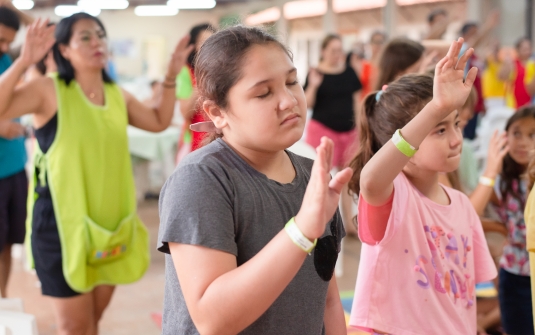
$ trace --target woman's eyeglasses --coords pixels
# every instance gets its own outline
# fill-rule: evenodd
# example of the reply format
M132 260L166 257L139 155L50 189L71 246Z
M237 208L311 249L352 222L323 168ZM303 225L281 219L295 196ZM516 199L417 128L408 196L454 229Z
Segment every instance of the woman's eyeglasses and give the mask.
M338 226L335 219L332 219L330 225L331 235L325 236L319 239L318 240L314 252L314 264L316 271L322 280L326 281L330 281L334 273L336 263L340 249L340 242L338 238L339 234L338 230Z

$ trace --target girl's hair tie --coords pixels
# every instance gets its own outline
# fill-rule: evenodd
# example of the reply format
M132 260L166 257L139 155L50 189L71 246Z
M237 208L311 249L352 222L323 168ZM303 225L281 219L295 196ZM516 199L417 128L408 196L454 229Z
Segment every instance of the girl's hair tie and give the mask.
M381 90L378 92L377 93L375 99L376 97L376 101L377 103L380 99L382 95L385 91L387 89L388 85L383 85Z

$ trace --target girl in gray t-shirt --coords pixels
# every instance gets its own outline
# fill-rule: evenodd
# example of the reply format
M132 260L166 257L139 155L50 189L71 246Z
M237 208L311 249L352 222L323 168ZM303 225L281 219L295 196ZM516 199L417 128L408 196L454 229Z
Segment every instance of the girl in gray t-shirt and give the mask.
M211 143L185 157L166 183L160 196L160 226L158 249L166 254L166 280L162 334L346 334L345 320L336 282L332 276L344 231L337 207L341 190L351 177L351 169L345 169L331 179L330 172L333 153L333 142L325 137L318 148L315 162L284 150L301 138L305 124L306 108L304 93L298 82L290 52L273 37L260 29L237 26L219 32L208 38L198 53L195 68L201 107L211 121L193 125L192 129L208 131Z

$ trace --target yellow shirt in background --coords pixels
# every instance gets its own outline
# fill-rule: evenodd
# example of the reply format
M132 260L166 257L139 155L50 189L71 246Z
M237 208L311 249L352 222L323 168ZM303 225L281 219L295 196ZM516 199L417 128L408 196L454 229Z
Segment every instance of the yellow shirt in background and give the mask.
M481 80L482 80L482 91L484 99L491 98L501 98L505 97L506 93L506 82L499 79L499 72L501 64L493 57L487 57L487 66L483 73Z
M516 99L514 92L514 87L515 81L517 74L516 67L512 73L509 80L509 84L507 85L506 94L506 105L511 108L515 109L517 108ZM535 63L533 60L529 60L525 65L525 69L524 84L527 85L532 81L535 76Z

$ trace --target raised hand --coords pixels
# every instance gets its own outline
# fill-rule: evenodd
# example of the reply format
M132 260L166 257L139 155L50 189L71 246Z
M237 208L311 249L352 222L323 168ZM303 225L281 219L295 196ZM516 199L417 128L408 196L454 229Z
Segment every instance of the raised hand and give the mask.
M187 36L182 37L178 43L172 55L169 65L167 73L167 77L174 79L179 73L185 64L189 54L193 51L194 45L188 45L190 39L190 35L185 35Z
M339 203L340 194L344 185L348 183L352 175L352 170L347 168L339 172L331 179L330 171L332 167L333 150L334 146L333 141L326 137L322 137L320 146L317 149L317 156L312 169L310 178L302 204L301 208L295 219L296 223L307 238L312 239L316 239L323 235L327 223L332 218Z
M432 101L444 117L455 110L461 107L465 102L470 92L477 74L477 68L474 67L470 69L465 79L464 72L467 62L474 52L472 48L468 49L460 58L459 54L464 41L461 37L459 40L452 43L446 56L438 62L435 68L435 72L433 92L433 99Z
M321 84L323 80L323 74L322 74L315 69L313 68L311 68L309 72L308 79L308 84L313 87L316 88L318 88Z
M26 33L26 37L21 52L20 59L27 66L33 65L42 59L51 49L55 41L54 35L55 27L54 25L48 26L48 19L44 20L39 19L30 25Z
M490 178L495 179L498 174L501 173L503 165L503 160L505 156L509 150L508 142L506 132L499 134L497 129L493 134L489 144L487 160L486 167L485 171L483 175Z

